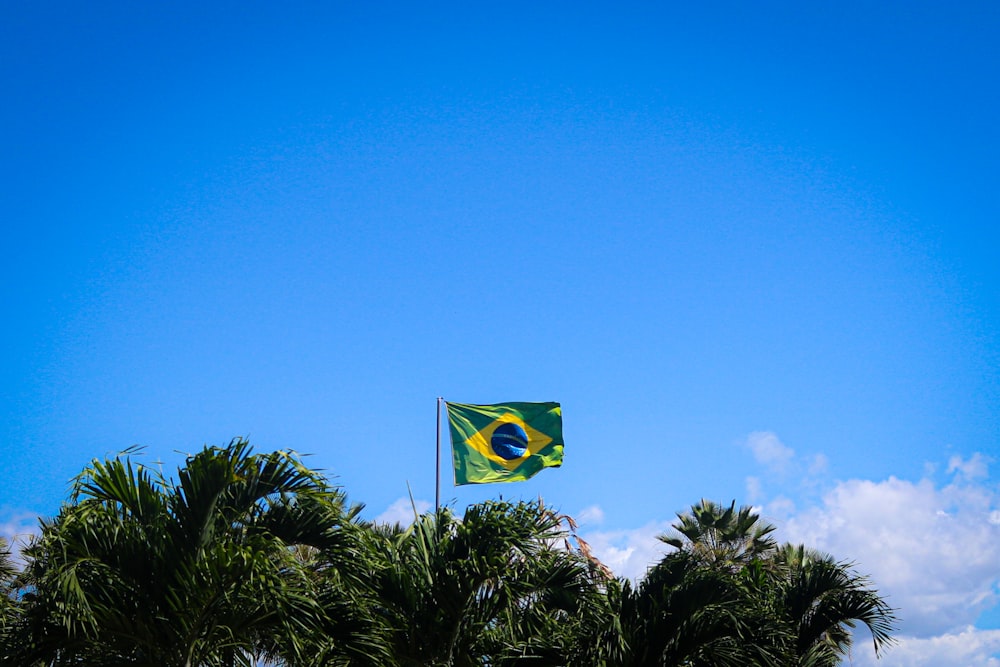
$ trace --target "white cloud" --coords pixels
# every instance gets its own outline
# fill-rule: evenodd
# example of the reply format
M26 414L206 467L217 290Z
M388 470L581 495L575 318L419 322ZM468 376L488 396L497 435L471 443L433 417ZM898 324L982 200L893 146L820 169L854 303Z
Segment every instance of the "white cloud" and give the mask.
M869 633L860 629L849 664L859 667L1000 667L1000 630L973 626L1000 611L1000 486L989 480L989 457L976 453L968 458L954 457L947 464L951 480L933 481L946 469L942 466L926 465L927 478L914 482L891 477L881 481L857 479L835 482L814 505L784 494L765 500L766 486L755 476L745 479L753 504L762 504L764 518L779 525L778 539L804 544L830 553L839 559L854 562L857 572L871 576L872 584L898 612L898 644L888 649L876 663ZM670 530L669 519L629 530L593 531L584 535L598 557L619 575L638 579L670 549L655 537ZM754 434L747 442L763 443L757 460L788 463L792 458L781 452L792 452L772 434ZM821 455L813 458L809 469L817 473L826 468L826 459Z
M670 529L670 521L649 523L637 529L613 531L595 531L582 534L596 557L609 567L616 575L634 579L640 578L645 574L649 567L659 561L672 548L656 538Z
M14 557L15 562L21 563L20 553L22 548L35 536L39 534L39 516L28 511L3 508L0 511L0 537L5 540Z
M897 644L884 651L881 659L876 660L870 641L863 641L859 636L856 640L850 663L855 667L1000 667L1000 630L981 630L970 626L959 631L926 638L918 638L910 636L899 636Z
M0 536L9 542L13 540L24 540L38 534L38 515L27 510L3 507L0 510Z
M785 472L794 457L794 450L782 443L774 432L764 431L752 432L746 439L746 446L750 448L756 460L773 472Z
M827 457L823 453L818 453L813 457L808 469L808 473L811 475L818 475L827 471L829 462Z
M598 525L604 522L604 512L598 505L592 505L580 511L575 518L576 521L579 526Z
M761 515L765 517L765 521L773 523L782 519L786 519L792 516L796 511L796 504L791 499L784 496L778 496L767 503L766 508L762 508Z
M947 471L949 473L957 472L962 477L967 480L971 480L984 479L988 477L988 466L992 459L977 452L972 455L968 460L963 460L961 456L952 456L949 460Z
M411 503L410 498L400 498L395 501L384 511L375 518L373 522L383 524L407 526L414 522L415 514L420 515L430 510L432 506L430 502L420 500L416 500Z
M0 510L0 536L9 543L26 540L39 532L38 515L27 511L4 508Z
M980 613L1000 603L1000 526L992 519L1000 502L1000 493L989 485L969 483L969 474L961 467L982 460L974 456L967 462L950 468L958 474L953 482L942 487L927 479L915 483L891 477L885 481L851 480L839 483L823 497L822 505L805 508L781 522L780 538L824 550L840 558L856 562L858 571L870 575L876 588L887 597L890 604L899 609L900 629L917 637L928 637L956 631L975 622ZM767 515L776 514L768 504Z

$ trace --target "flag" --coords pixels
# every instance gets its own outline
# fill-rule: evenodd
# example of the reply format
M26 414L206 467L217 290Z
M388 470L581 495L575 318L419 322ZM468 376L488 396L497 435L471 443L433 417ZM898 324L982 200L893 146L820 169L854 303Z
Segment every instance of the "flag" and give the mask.
M562 420L560 403L551 402L543 403L513 402L504 404L482 405L446 403L452 442L456 485L480 483L522 481L531 477L543 468L561 466L563 456Z

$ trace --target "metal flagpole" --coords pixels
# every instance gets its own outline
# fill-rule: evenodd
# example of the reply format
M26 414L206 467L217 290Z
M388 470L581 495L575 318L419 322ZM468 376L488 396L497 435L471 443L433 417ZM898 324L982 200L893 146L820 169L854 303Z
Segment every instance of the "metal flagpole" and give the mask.
M437 434L436 457L436 467L435 508L435 514L438 514L440 507L440 475L441 429L441 405L443 401L443 397L437 397Z

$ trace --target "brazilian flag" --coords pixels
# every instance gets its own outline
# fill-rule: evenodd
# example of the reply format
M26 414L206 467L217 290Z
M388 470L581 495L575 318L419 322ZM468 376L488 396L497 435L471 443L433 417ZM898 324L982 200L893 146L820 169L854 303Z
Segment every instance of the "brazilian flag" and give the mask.
M541 403L517 402L488 405L461 404L447 402L447 409L452 441L456 485L480 483L523 481L538 473L542 468L561 466L563 457L562 420L560 403L551 402Z

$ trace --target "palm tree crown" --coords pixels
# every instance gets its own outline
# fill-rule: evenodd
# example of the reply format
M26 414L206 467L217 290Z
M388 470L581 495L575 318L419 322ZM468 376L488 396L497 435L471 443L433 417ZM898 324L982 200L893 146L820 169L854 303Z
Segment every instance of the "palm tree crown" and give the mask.
M207 447L187 459L174 480L133 461L133 452L88 466L76 479L71 499L23 552L26 568L16 573L5 545L0 542L0 666L43 667L142 665L153 667L508 667L733 667L756 666L834 667L850 650L854 626L867 627L878 653L891 643L895 612L852 565L801 546L776 544L773 527L751 508L701 501L682 514L662 541L675 547L636 582L613 577L576 534L574 521L536 502L487 501L469 506L460 519L448 508L418 516L409 527L376 525L359 519L360 506L348 506L344 494L289 452L255 453L239 438L225 447Z
M278 636L291 637L322 618L322 611L310 592L310 582L296 565L290 544L322 544L343 517L343 496L288 452L253 454L246 440L234 440L227 448L209 447L188 458L175 485L145 466L135 465L129 456L94 462L75 481L73 500L54 520L43 523L41 537L25 551L30 563L23 575L25 599L31 603L24 627L30 640L24 642L17 658L25 665L39 660L49 664L144 664L183 667L198 665L247 665ZM294 651L294 640L282 644Z
M659 535L660 540L679 549L688 551L705 564L733 569L737 569L753 559L769 555L777 546L771 535L776 529L773 525L763 522L758 514L749 506L741 506L737 511L734 500L728 507L703 499L687 512L678 514L678 522L672 525L676 535Z

